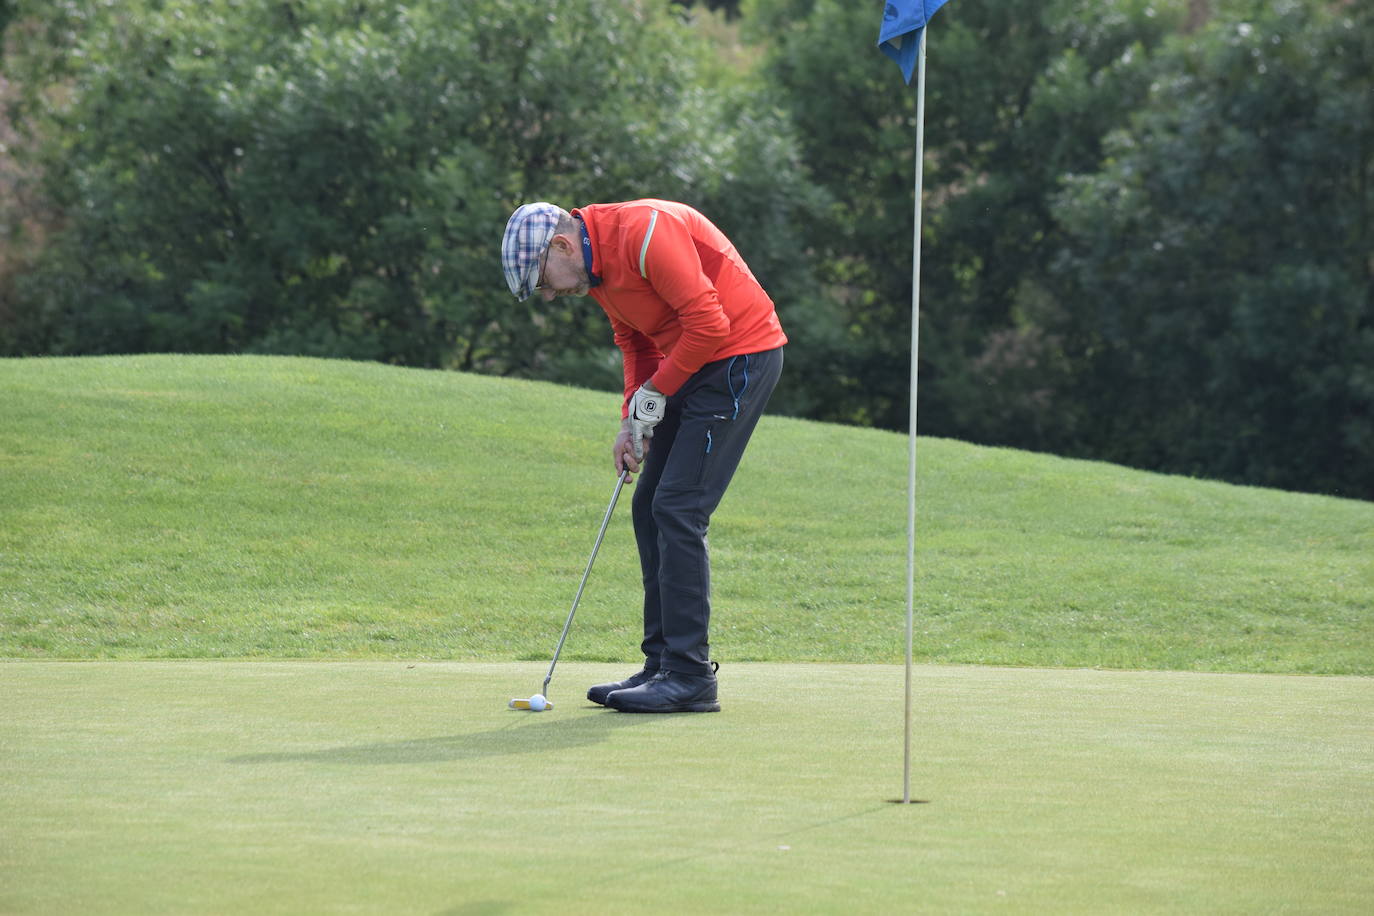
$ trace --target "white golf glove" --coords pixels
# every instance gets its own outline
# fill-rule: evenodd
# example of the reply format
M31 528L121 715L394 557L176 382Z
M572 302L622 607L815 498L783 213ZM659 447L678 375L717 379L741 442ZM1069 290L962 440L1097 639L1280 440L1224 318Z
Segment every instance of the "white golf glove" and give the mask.
M631 440L636 460L643 460L643 439L652 438L654 428L664 417L667 398L649 382L645 382L633 395L628 418L630 422Z

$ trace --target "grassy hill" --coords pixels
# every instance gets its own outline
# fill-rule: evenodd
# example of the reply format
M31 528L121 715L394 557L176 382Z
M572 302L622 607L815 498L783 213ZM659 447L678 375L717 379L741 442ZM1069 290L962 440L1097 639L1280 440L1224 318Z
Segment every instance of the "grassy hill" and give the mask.
M0 360L0 656L38 658L288 657L546 660L554 647L614 482L608 450L618 420L615 396L551 385L357 363L282 358L149 356L128 358ZM918 457L917 659L945 663L1340 674L1374 674L1374 504L1162 476L1101 464L922 438ZM906 446L899 434L767 417L713 525L714 651L719 660L897 662L904 652ZM635 661L638 638L638 572L626 502L622 501L588 586L564 658L587 661Z

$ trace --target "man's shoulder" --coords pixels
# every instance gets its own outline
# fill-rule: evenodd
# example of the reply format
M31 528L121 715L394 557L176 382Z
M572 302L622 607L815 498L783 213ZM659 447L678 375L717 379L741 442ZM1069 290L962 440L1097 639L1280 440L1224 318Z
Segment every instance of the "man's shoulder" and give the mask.
M700 213L689 205L679 202L653 198L644 198L622 202L586 205L574 212L601 223L613 223L624 225L646 224L653 219L653 213L658 212L668 213L681 218L702 218Z
M623 250L636 258L645 238L665 215L686 221L691 209L685 205L670 201L647 198L608 204L597 204L579 208L576 212L584 218L595 244L607 251Z

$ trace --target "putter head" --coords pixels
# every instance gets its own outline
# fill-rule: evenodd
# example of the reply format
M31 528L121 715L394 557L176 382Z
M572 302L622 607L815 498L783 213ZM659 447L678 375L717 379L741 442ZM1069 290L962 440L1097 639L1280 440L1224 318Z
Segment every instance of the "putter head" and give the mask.
M512 698L508 704L508 708L521 710L538 711L532 706L529 698ZM546 700L543 709L551 709L554 704L550 701Z

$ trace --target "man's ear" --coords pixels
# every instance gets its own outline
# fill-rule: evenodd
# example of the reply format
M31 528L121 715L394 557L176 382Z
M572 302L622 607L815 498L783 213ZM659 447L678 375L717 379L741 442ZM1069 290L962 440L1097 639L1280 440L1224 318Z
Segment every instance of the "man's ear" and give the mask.
M578 246L574 243L570 236L563 234L555 234L550 242L551 246L557 247L563 254L568 254L576 251Z

